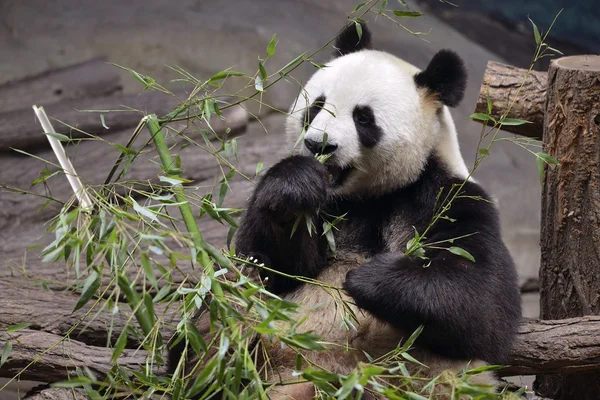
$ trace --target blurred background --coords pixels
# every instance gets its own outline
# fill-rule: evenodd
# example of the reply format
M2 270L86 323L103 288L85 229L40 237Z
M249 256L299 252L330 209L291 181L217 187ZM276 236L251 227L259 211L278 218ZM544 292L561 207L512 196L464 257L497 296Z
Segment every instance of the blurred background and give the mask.
M332 38L345 23L346 16L360 0L181 0L174 2L155 0L133 1L106 0L52 1L0 0L0 91L15 82L100 56L149 76L168 88L177 88L177 83L169 83L178 77L168 66L179 66L202 80L227 67L253 75L257 68L257 57L264 57L267 44L275 33L278 42L276 54L267 63L271 73L305 51L315 50ZM453 0L454 6L439 0L407 1L410 7L425 13L424 17L400 21L415 32L432 32L418 39L384 18L368 15L375 47L392 53L422 68L440 48L452 48L465 58L470 74L467 94L462 104L453 111L464 157L469 165L473 163L481 126L468 118L473 112L487 61L494 60L525 68L531 63L535 47L529 16L542 31L546 30L560 9L564 8L548 40L549 44L567 54L599 53L600 49L600 17L597 0L479 1ZM502 217L504 239L517 262L521 284L528 286L523 296L525 317L537 317L539 310L536 289L539 255L540 182L534 155L510 143L497 143L474 177L498 199ZM35 213L40 202L0 190L0 253L5 262L21 260L26 247L36 242L42 233L39 222L52 215L51 210L41 214ZM265 166L285 154L277 138L283 131L284 115L266 112L263 106L260 116L270 135L251 117L243 123L245 132L238 144L240 153L250 148L254 162L265 159ZM0 149L0 183L22 186L36 177L43 166L5 147ZM27 123L35 124L33 116L27 95L13 90L10 95L0 99L0 133L9 128L10 114L24 115ZM298 83L281 81L266 92L262 101L276 107L286 110L298 92ZM84 155L74 156L80 175L110 168L118 152L108 157L99 155L91 161ZM116 70L119 75L118 93L137 95L144 88L126 71ZM315 71L314 66L304 65L293 73L294 78L303 83ZM48 102L61 100L66 94L57 86ZM325 62L333 50L329 48L315 57L316 62ZM17 391L3 390L0 399L18 398ZM192 152L183 163L187 166L199 163ZM536 63L536 69L547 70L549 58ZM196 180L208 179L198 166L198 173L189 177ZM403 8L400 3L389 1L388 8ZM113 135L119 143L117 131L106 131L107 138ZM268 155L272 141L278 154ZM50 154L47 149L35 147L35 151ZM53 193L68 198L68 188L64 193ZM250 111L259 112L256 103ZM224 239L216 233L215 242Z

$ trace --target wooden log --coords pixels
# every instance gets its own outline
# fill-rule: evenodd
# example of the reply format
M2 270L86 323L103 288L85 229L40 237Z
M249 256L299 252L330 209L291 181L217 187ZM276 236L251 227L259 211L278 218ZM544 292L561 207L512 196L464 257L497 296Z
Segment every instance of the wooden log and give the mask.
M64 291L45 291L39 286L29 281L14 279L0 279L0 329L4 329L8 326L27 323L36 330L59 335L67 335L70 331L70 337L88 345L105 346L108 341L114 343L123 330L127 325L136 326L136 320L129 318L130 308L122 305L118 313L112 315L104 301L100 301L87 316L94 299L80 310L73 312L80 294ZM161 331L167 338L173 334L174 330L172 323L177 314L174 310L167 311L163 305L157 304L155 308L158 318L165 322ZM128 340L128 346L134 348L139 344L134 340ZM109 339L109 330L111 334Z
M559 373L575 377L594 371L600 371L600 317L590 316L586 317L552 321L523 321L517 342L511 354L511 366L499 371L501 376ZM88 366L95 372L102 376L111 368L112 349L87 344L73 339L62 339L66 332L55 334L29 329L25 329L12 333L0 332L0 354L7 340L11 342L13 349L7 362L0 371L0 377L12 378L27 365L33 363L19 378L51 382L66 379L76 367ZM144 362L147 351L125 349L118 364L135 369ZM164 369L156 372L163 373ZM98 332L102 334L102 327Z
M12 345L12 349L7 360L0 370L0 377L10 378L17 377L21 379L48 382L54 382L64 380L75 374L76 368L87 367L101 379L109 372L113 365L111 361L113 351L109 348L92 346L57 335L28 329L9 333L5 331L0 332L0 355L9 341ZM120 366L136 370L144 364L149 353L144 350L124 349L117 361ZM156 373L162 373L164 369L157 369Z
M544 107L546 94L547 76L546 72L531 71L525 80L527 70L491 61L487 65L475 109L476 113L487 113L488 105L487 101L488 95L492 103L492 110L491 114L497 121L508 110L514 99L520 86L524 82L523 86L507 117L526 120L532 123L522 125L510 126L503 126L503 130L509 132L537 139L542 139L544 120Z
M86 400L89 398L78 389L54 388L50 387L47 385L42 385L42 386L34 388L25 395L22 399L25 400Z
M48 105L59 101L90 97L107 96L121 90L122 86L119 74L119 69L108 63L106 57L98 57L65 67L47 71L40 74L13 81L0 85L0 111L7 112L31 107L33 104Z
M511 352L510 361L511 366L499 371L502 376L542 374L560 373L565 374L579 374L591 371L600 371L600 316L587 316L585 317L560 320L529 320L522 322L517 341Z
M160 116L168 113L179 104L187 99L187 94L183 91L174 91L175 97L156 91L149 91L138 94L124 94L92 98L68 100L46 105L40 102L34 102L39 106L44 106L46 113L53 120L53 127L59 133L64 134L72 138L90 137L81 131L102 137L106 137L116 132L137 126L145 113L154 113ZM45 149L50 147L47 139L32 113L32 108L29 106L18 110L0 113L0 150L14 148L28 150L39 148ZM248 121L248 113L240 107L234 107L223 111L223 116L230 119L226 123L215 117L210 121L216 133L223 132L228 127L237 132L245 127ZM99 112L81 112L81 110L114 110L103 114L105 124L109 129L104 128ZM61 123L71 125L79 130L71 129Z
M560 319L600 313L600 256L599 250L600 240L600 145L600 56L572 56L552 61L548 75L548 93L544 125L544 150L562 164L558 167L546 166L542 192L541 251L540 279L541 319ZM600 392L600 371L567 376L538 376L535 387L540 394L559 400L574 399L597 399ZM595 362L600 363L600 357Z

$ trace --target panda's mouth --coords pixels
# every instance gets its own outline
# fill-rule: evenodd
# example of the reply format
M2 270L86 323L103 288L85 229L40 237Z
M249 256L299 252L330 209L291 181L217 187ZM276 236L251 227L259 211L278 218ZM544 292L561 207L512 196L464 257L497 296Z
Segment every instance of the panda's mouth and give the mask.
M341 167L337 165L327 165L326 163L326 167L329 173L330 181L333 187L337 187L342 185L346 180L353 168L352 166Z

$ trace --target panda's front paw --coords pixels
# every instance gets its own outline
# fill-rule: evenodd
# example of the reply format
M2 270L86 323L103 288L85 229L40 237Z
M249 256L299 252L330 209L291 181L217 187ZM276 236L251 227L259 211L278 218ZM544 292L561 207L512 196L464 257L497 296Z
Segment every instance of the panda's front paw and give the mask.
M310 212L315 211L325 203L328 197L331 186L327 169L313 157L301 156L293 156L282 160L269 169L255 190L255 205L263 209L284 213L300 211Z
M374 256L372 259L355 269L348 271L343 287L346 291L353 299L356 305L360 308L372 311L382 308L390 294L390 283L393 279L395 270L397 270L404 257L402 254L384 253Z

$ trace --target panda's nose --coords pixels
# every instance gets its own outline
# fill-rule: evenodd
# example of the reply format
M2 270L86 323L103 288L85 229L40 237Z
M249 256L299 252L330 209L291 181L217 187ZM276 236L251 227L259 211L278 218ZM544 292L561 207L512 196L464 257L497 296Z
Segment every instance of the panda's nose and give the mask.
M305 145L309 151L313 154L319 154L323 155L333 153L338 147L338 145L332 144L326 144L323 147L323 142L319 142L308 138L304 140Z

